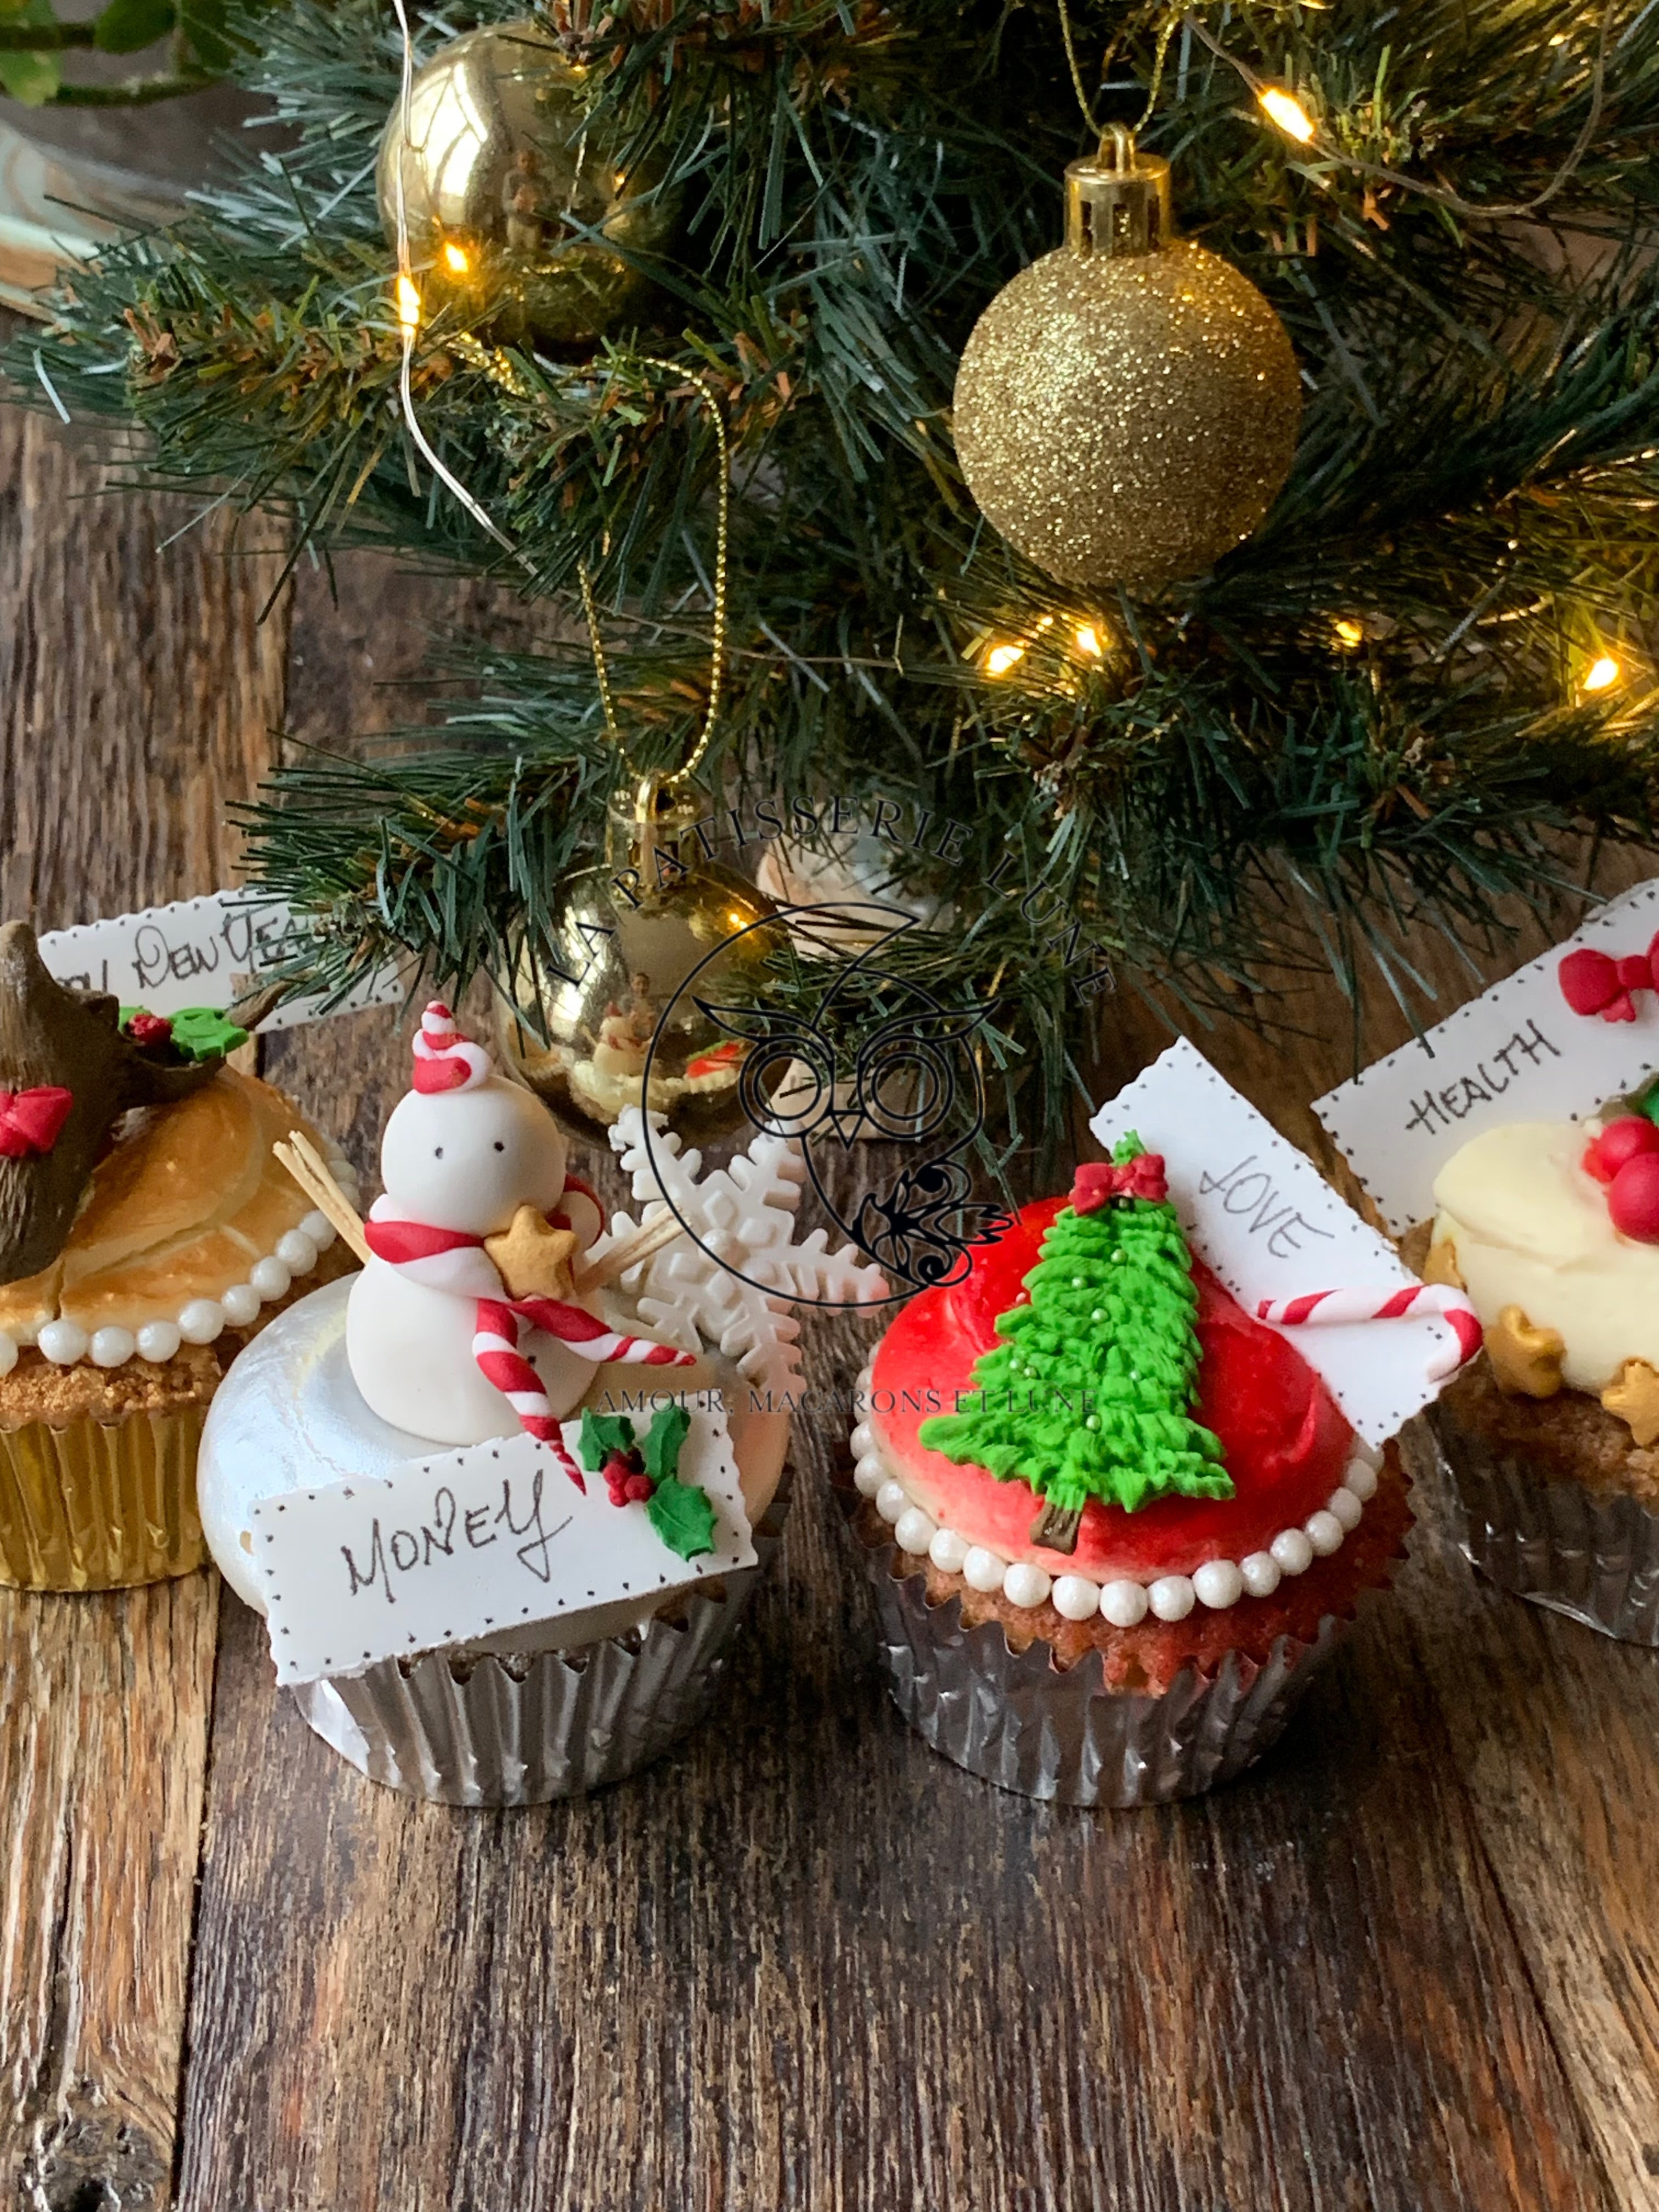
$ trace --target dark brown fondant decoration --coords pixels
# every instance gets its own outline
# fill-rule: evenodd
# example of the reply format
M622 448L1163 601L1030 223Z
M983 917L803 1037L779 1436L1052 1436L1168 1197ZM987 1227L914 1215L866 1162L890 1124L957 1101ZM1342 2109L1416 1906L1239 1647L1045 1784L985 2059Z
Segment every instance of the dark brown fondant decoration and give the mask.
M48 1267L64 1248L90 1176L117 1120L131 1108L175 1102L211 1079L222 1063L170 1064L147 1054L120 1031L118 1002L111 995L76 991L59 984L45 968L31 927L15 921L0 927L0 1091L16 1093L50 1088L68 1091L72 1103L46 1149L25 1149L18 1158L0 1154L0 1284L27 1279Z

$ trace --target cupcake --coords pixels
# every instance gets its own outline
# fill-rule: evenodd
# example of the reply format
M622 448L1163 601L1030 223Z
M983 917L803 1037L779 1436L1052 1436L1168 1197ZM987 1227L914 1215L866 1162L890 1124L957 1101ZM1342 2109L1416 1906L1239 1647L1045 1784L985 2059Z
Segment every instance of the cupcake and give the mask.
M246 1034L209 1009L167 1018L58 984L45 968L27 925L0 927L0 1581L35 1589L85 1590L123 1586L189 1572L206 1558L195 1499L196 1453L208 1407L231 1359L301 1284L326 1280L350 1260L334 1248L334 1231L271 1158L271 1141L305 1122L277 1092L224 1064Z
M596 1194L570 1172L560 1125L434 1005L424 1016L411 1090L390 1115L380 1151L385 1189L362 1228L370 1255L361 1276L300 1302L235 1363L213 1408L202 1454L201 1511L213 1555L238 1595L270 1618L278 1665L313 1728L373 1779L428 1799L472 1806L536 1803L620 1779L667 1747L708 1709L748 1598L782 1528L791 1388L797 1372L791 1293L879 1279L791 1233L804 1176L794 1147L763 1134L732 1168L708 1174L655 1119L626 1109L611 1133L645 1218L606 1224ZM382 1497L422 1532L386 1571L429 1565L457 1521L487 1544L495 1527L455 1504L465 1483L511 1461L521 1489L502 1500L516 1535L525 1522L527 1471L574 1534L540 1547L541 1585L526 1592L512 1545L482 1553L476 1601L490 1633L456 1609L403 1650L348 1652L359 1575L343 1576L337 1543L297 1554L302 1588L277 1587L264 1553L272 1514ZM322 1636L322 1662L284 1675L290 1601ZM442 1483L450 1486L449 1519L419 1521Z
M1072 1194L1028 1206L957 1284L914 1297L882 1338L860 1382L850 1517L873 1571L885 1655L900 1710L936 1749L1002 1787L1072 1804L1127 1806L1192 1795L1233 1778L1278 1737L1294 1702L1369 1589L1389 1581L1412 1518L1399 1455L1362 1443L1320 1376L1285 1334L1249 1315L1188 1248L1158 1157L1126 1137L1109 1166L1080 1168Z
M1659 1646L1659 1130L1649 1112L1620 1105L1590 1122L1523 1121L1487 1129L1457 1149L1434 1179L1436 1211L1425 1273L1463 1287L1484 1328L1485 1356L1443 1395L1431 1424L1465 1510L1467 1553L1499 1585L1618 1638Z

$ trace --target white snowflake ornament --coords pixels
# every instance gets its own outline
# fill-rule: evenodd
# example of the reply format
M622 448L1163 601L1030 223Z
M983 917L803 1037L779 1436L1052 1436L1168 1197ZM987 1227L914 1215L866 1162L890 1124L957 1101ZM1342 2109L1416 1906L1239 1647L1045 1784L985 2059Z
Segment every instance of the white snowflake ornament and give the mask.
M655 1339L694 1352L703 1339L716 1345L754 1387L783 1390L799 1376L799 1323L789 1310L798 1301L846 1305L873 1302L888 1295L884 1276L848 1246L832 1251L822 1227L796 1243L796 1217L807 1173L798 1142L762 1132L729 1166L703 1174L701 1153L684 1151L660 1114L649 1116L649 1147L641 1109L630 1106L617 1118L610 1137L641 1208L641 1226L672 1210L699 1240L682 1237L622 1276L620 1285ZM591 1255L595 1261L636 1226L627 1214L617 1214Z

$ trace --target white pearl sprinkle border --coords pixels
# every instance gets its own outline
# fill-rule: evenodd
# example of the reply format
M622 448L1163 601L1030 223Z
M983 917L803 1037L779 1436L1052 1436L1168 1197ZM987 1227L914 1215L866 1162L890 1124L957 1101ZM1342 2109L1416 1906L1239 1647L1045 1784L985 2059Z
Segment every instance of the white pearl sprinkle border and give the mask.
M1383 1455L1358 1438L1340 1487L1300 1527L1281 1530L1267 1547L1237 1561L1220 1558L1202 1563L1191 1575L1169 1575L1146 1583L1125 1577L1101 1584L1077 1573L1054 1577L1034 1562L1010 1560L936 1522L888 1472L870 1426L862 1421L852 1431L855 1486L888 1523L901 1550L927 1558L943 1572L961 1574L970 1588L986 1595L999 1593L1018 1608L1034 1609L1050 1601L1063 1619L1085 1622L1098 1612L1113 1627L1132 1628L1151 1615L1162 1621L1180 1622L1200 1605L1210 1610L1225 1611L1247 1595L1269 1597L1285 1577L1305 1573L1316 1557L1331 1557L1360 1523L1365 1505L1375 1494ZM858 1379L858 1397L866 1398L873 1379L867 1367Z
M335 1243L337 1231L325 1214L313 1209L278 1240L272 1252L254 1262L245 1282L227 1289L219 1298L192 1298L173 1317L158 1316L135 1330L108 1326L89 1333L75 1322L61 1319L46 1322L33 1333L0 1332L0 1377L13 1370L23 1346L32 1342L52 1364L68 1368L86 1360L104 1370L118 1369L136 1357L157 1365L174 1358L183 1344L204 1346L214 1342L225 1328L250 1326L264 1306L285 1297L294 1281L314 1270L322 1254ZM337 1146L324 1146L329 1169L354 1207L359 1194L355 1169Z

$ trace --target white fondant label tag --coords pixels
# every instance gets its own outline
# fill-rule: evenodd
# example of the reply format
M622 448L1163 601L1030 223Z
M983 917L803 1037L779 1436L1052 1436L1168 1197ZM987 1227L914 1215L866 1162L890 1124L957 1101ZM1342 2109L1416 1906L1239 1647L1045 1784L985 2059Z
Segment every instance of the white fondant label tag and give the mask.
M524 1435L411 1461L395 1474L270 1496L251 1509L255 1565L266 1592L269 1633L279 1684L356 1674L378 1661L470 1641L623 1600L653 1597L756 1563L724 1411L695 1403L679 1461L679 1480L703 1489L715 1509L713 1551L686 1561L656 1534L644 1502L613 1506L601 1476L589 1474L586 1494L577 1492L547 1447ZM577 1455L580 1419L562 1425L567 1449Z
M106 993L165 1016L202 1005L222 1011L241 988L269 974L307 946L305 927L286 902L230 890L48 933L38 940L42 959L57 981L73 987ZM395 972L387 969L327 1010L328 1016L401 1002L403 994ZM281 1030L324 1018L321 995L289 1000L259 1025L263 1032Z
M1170 1192L1190 1248L1252 1316L1261 1302L1298 1298L1334 1289L1377 1291L1379 1299L1416 1281L1384 1239L1365 1224L1299 1152L1185 1040L1181 1040L1097 1112L1089 1126L1108 1148L1132 1130L1164 1159ZM1397 1319L1285 1327L1281 1332L1325 1381L1350 1424L1367 1443L1381 1447L1437 1393L1428 1369L1445 1344L1444 1325L1425 1316Z
M1659 927L1659 878L1611 902L1567 939L1461 1008L1454 1015L1315 1102L1315 1109L1391 1229L1399 1234L1434 1214L1433 1182L1441 1168L1471 1138L1490 1128L1516 1122L1575 1121L1639 1085L1659 1066L1659 994L1643 988L1632 994L1634 1019L1615 1020L1575 1012L1562 993L1559 972L1564 957L1584 950L1612 958L1644 954Z

